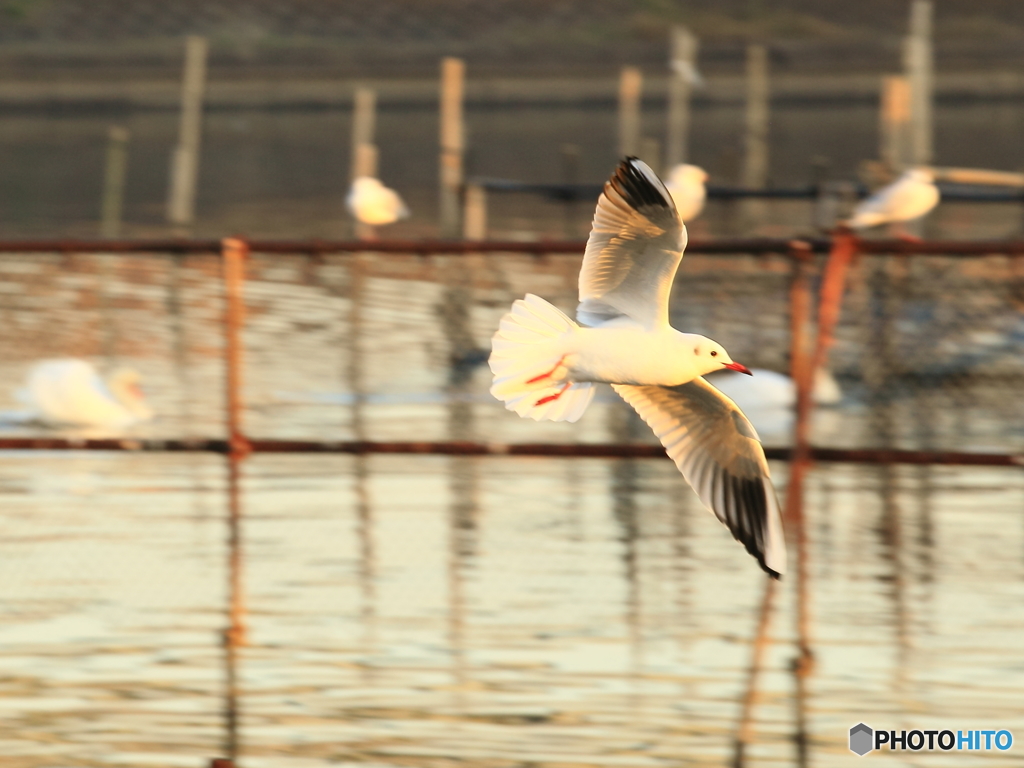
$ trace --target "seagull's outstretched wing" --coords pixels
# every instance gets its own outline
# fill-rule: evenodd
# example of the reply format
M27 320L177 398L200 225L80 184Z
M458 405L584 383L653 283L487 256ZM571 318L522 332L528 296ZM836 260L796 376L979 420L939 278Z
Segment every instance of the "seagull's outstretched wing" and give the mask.
M754 428L734 403L701 377L688 383L673 387L652 386L612 385L616 392L631 405L653 430L685 478L706 506L722 521L771 576L778 578L786 569L786 551L780 511L764 453Z
M595 326L624 316L649 329L668 323L668 303L673 279L686 243L686 233L671 196L663 183L646 164L635 158L628 158L620 163L615 173L605 185L598 202L579 279L579 304L576 318L584 325Z

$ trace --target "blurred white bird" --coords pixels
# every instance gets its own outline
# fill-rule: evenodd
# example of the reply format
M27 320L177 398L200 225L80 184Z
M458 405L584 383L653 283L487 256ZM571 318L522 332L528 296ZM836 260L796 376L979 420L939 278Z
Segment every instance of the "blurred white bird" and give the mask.
M692 62L684 59L673 60L670 67L693 87L702 89L705 85L705 80Z
M852 216L845 224L852 229L867 228L889 223L909 221L924 216L938 204L940 197L939 191L934 182L934 175L931 170L924 168L906 170L896 181L879 190L856 206Z
M789 376L773 371L761 369L752 369L753 377L737 375L727 371L708 376L708 381L732 400L744 413L754 426L761 438L771 444L788 444L792 438L795 416L796 392L795 383ZM842 400L842 391L833 376L826 370L820 368L815 371L812 393L813 403L823 406L838 405ZM838 420L835 414L825 410L814 412L813 424L815 429L831 430Z
M785 374L763 369L752 369L753 377L737 375L729 372L716 373L710 381L721 391L729 397L744 411L770 407L791 408L795 406L796 398L796 389L794 380ZM818 405L834 405L842 401L842 392L833 376L827 370L819 368L815 372L812 394L814 403Z
M704 207L706 196L706 190L705 185L708 175L702 168L689 164L678 164L670 171L665 185L670 192L680 217L685 222L690 221L698 216Z
M33 408L37 419L51 425L68 425L113 428L121 428L152 418L154 413L147 403L139 385L141 377L134 369L120 367L104 380L93 365L85 360L69 358L45 360L36 364L29 372L24 390L19 391L18 396L27 405Z
M409 210L397 192L383 185L378 179L367 176L355 178L345 202L349 211L360 223L376 226L390 224L409 216Z

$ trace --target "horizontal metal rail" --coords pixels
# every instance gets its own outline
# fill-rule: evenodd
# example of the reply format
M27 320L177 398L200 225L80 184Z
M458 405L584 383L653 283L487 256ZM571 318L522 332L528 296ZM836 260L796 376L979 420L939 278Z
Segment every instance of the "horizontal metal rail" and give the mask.
M604 184L582 183L578 184L525 182L508 179L484 177L470 180L470 184L482 187L489 192L535 194L551 200L567 202L595 200L602 192ZM812 184L798 187L778 187L754 188L708 185L705 190L708 199L732 200L741 199L785 199L814 200L828 193L827 189L817 185ZM939 183L942 202L1003 203L1024 203L1024 190L973 186L959 183L947 184ZM872 191L862 184L856 184L851 187L853 194L859 198L867 197Z
M586 241L473 241L415 240L335 241L311 239L307 240L246 240L251 253L324 255L331 254L380 253L416 255L483 253L514 253L536 255L582 255ZM220 254L222 241L201 239L156 239L122 240L57 239L53 240L0 240L0 254L107 253L191 253ZM862 254L907 256L920 255L975 256L982 255L1024 255L1024 240L949 241L941 240L921 241L897 239L857 239L857 251ZM690 239L686 251L692 255L716 255L787 254L795 242L805 243L810 252L821 254L830 252L834 239L826 237L807 238L734 238Z
M317 441L253 439L246 441L244 451L254 453L394 454L474 456L568 457L593 458L668 458L662 446L654 444L576 443L523 443L505 444L459 441L423 442L409 441ZM88 439L48 437L0 438L0 451L114 451L137 452L198 452L230 454L233 446L227 439L92 438ZM818 462L873 464L933 464L971 466L1024 466L1024 454L882 449L811 448L811 457ZM792 448L765 447L768 459L788 461L792 456Z

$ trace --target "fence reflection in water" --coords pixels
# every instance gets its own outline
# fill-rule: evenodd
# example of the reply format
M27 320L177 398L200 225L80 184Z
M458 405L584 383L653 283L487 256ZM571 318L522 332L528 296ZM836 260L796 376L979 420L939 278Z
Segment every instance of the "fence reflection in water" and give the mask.
M515 739L537 738L537 761L655 761L683 756L722 762L731 742L759 579L666 463L630 460L336 457L249 458L244 488L252 641L241 653L242 754L255 758L285 749L314 760L346 755L423 762L445 754L485 762L522 751ZM179 541L184 530L209 530L223 482L208 457L21 456L7 470L19 503L5 506L18 525L4 560L19 585L7 602L14 641L22 631L33 672L2 696L41 696L56 714L24 719L15 739L30 766L52 756L37 733L62 733L75 759L88 759L97 737L85 724L100 711L119 753L211 755L219 751L208 677L217 646L197 641L200 634L164 629L220 606L216 535L198 548L202 569ZM579 257L485 252L466 255L330 255L320 243L316 255L252 253L247 266L244 417L250 437L271 439L633 443L653 440L629 412L607 396L577 426L521 422L487 397L486 341L510 301L531 290L571 310ZM1013 471L883 467L814 470L806 487L814 627L821 646L808 711L814 750L824 759L842 750L845 718L881 705L905 712L903 703L1001 665L1024 616L997 616L999 598L1020 594L1020 543L1004 533L1020 504L1019 475ZM844 391L843 402L813 425L815 444L832 447L982 450L1009 455L1020 450L1022 412L1013 400L1021 379L1020 255L863 257L854 265L830 365ZM6 287L2 389L13 390L34 358L69 354L131 363L141 370L161 418L128 437L190 437L223 434L221 292L216 254L175 255L23 255L0 260ZM683 262L673 307L675 325L710 335L750 366L787 369L790 263L780 242L759 255L691 255ZM768 674L752 755L787 762L791 724L786 678ZM872 607L873 642L895 657L896 690L874 669L858 669L854 628L838 604L858 600ZM968 611L988 630L980 636L937 614L998 562L998 585ZM164 666L179 665L187 682L147 716L99 702L168 692ZM77 541L93 541L83 577L63 566ZM100 664L124 647L130 685ZM78 676L75 702L52 700L63 675ZM182 605L162 608L159 585L181 585ZM156 734L144 749L127 738L142 722ZM935 666L914 663L913 643L931 647ZM983 697L1000 696L990 680L971 690ZM43 433L25 423L7 433L26 437ZM180 642L188 649L169 662L160 655ZM778 645L769 655L769 671L784 663ZM155 494L135 481L136 474L154 477ZM88 662L46 664L67 653ZM776 641L788 639L787 624L776 623ZM974 647L977 658L962 660L958 647ZM987 512L971 512L984 495ZM607 736L586 738L595 725Z

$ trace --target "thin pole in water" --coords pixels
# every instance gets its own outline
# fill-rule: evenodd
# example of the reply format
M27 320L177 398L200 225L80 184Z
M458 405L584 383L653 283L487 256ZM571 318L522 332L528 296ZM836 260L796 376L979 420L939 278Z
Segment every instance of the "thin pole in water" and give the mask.
M120 237L127 161L127 146L130 136L128 130L120 126L110 126L108 133L108 140L105 169L101 216L100 236L107 239L115 239Z
M763 189L767 185L769 173L769 127L770 109L769 98L768 51L764 45L752 44L747 47L747 96L745 120L745 152L742 185L749 189ZM763 201L751 199L743 203L742 227L751 229L761 224L765 218L766 208Z
M464 143L465 139L463 108L465 66L463 60L450 57L442 58L440 94L440 206L439 227L442 238L456 238L461 234L460 217L460 196L463 180Z
M813 404L811 390L814 374L814 354L810 348L808 328L811 317L811 299L810 271L814 257L806 244L797 242L790 248L794 272L790 296L791 318L791 376L796 386L796 416L794 448L786 494L785 517L790 526L796 541L796 576L798 655L792 664L796 687L795 705L796 711L796 727L797 765L806 768L809 760L806 715L806 695L805 680L814 665L808 637L806 529L803 504L803 492L804 480L812 462L809 441L809 421Z
M618 155L620 159L627 156L636 156L640 150L642 74L637 67L628 66L621 69L619 87L618 126L619 138Z
M911 160L915 165L926 165L932 162L933 148L932 107L934 72L934 60L932 48L932 26L933 8L931 0L915 0L911 6L910 33L904 40L903 48L904 66L910 90L910 126Z
M376 93L372 89L360 87L356 89L353 102L352 143L351 151L350 183L359 177L376 177L378 173L378 151L374 142L376 113ZM353 232L355 237L360 240L371 240L376 238L376 228L355 220Z
M243 578L241 479L241 464L251 451L243 432L242 423L243 402L242 395L243 349L241 335L244 322L244 298L245 262L249 252L248 243L238 239L224 239L222 246L223 272L226 304L225 313L225 344L227 427L229 441L228 464L228 626L224 635L227 680L225 706L227 730L226 746L229 759L236 760L239 753L239 720L237 678L237 650L246 643L246 635Z
M186 41L179 142L172 157L167 214L168 221L179 229L179 233L186 233L193 223L195 215L195 201L199 168L199 157L203 101L206 76L208 46L205 37L189 36Z
M487 194L484 185L470 183L466 186L465 193L463 223L463 238L468 241L485 241L487 233Z
M668 87L668 108L666 141L664 157L666 170L689 161L690 104L692 89L697 79L696 60L700 41L685 27L676 25L672 30L672 36L670 60L670 73Z
M896 175L905 167L911 163L910 140L911 98L909 81L904 76L884 76L882 82L879 127L879 157L891 175Z

